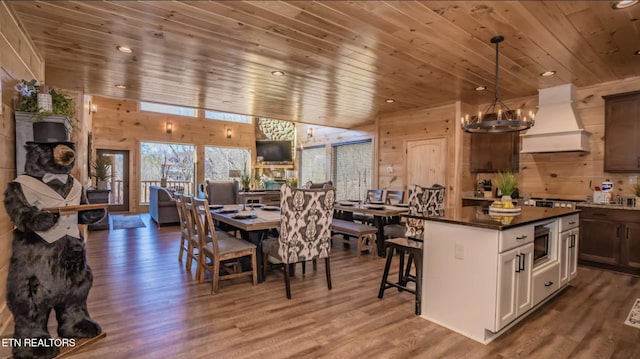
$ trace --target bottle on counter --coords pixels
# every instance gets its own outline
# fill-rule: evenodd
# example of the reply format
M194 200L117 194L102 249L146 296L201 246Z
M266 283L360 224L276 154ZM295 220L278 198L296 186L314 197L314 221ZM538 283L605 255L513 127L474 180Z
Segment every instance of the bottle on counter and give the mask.
M613 199L613 183L608 179L607 179L602 183L601 188L601 190L605 196L608 200L609 203L611 203Z

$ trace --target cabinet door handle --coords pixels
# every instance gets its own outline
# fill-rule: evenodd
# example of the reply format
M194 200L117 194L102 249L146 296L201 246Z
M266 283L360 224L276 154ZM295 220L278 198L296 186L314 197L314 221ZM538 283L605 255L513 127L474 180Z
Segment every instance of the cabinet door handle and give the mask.
M520 254L516 254L517 259L518 257L517 261L518 261L517 267L515 272L518 273L520 272L520 258L521 260L520 256L521 256Z
M524 271L525 269L525 258L526 254L522 253L520 258L521 262L520 267L520 271Z
M549 281L545 283L544 286L547 287L548 287L554 284L552 281Z
M630 228L628 227L626 227L626 231L625 232L627 233L625 233L627 241L630 237Z
M524 239L528 237L527 235L520 235L522 236L518 236L517 235L516 240L520 240Z
M575 246L575 234L571 234L570 237L570 243L569 248L574 248Z
M616 238L620 238L620 226L617 226L616 229Z
M570 225L576 224L578 222L574 221L569 222Z

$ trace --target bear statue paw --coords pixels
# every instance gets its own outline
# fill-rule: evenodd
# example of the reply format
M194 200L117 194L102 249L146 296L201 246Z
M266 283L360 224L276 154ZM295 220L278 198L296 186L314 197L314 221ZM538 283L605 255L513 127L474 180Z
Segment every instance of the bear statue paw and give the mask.
M92 338L97 336L102 333L101 326L94 321L90 319L83 319L83 320L73 325L72 330L68 331L61 329L59 331L59 336L67 338Z
M38 343L43 345L33 345L17 346L13 348L12 352L14 358L18 359L22 358L41 359L48 359L56 357L60 353L60 348L52 344L50 337L40 337Z
M59 216L58 214L45 211L42 211L35 215L33 219L33 225L34 230L39 231L46 231L53 227L57 223Z

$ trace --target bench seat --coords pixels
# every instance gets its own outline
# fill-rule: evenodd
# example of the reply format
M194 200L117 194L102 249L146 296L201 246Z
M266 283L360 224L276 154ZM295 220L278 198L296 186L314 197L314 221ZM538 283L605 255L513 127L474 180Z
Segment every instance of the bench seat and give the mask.
M334 233L342 234L344 243L350 243L347 237L346 239L344 236L352 236L358 238L357 245L357 256L360 257L362 250L366 248L376 256L377 252L376 239L378 230L376 227L366 224L353 222L340 219L333 219L331 227L331 231Z

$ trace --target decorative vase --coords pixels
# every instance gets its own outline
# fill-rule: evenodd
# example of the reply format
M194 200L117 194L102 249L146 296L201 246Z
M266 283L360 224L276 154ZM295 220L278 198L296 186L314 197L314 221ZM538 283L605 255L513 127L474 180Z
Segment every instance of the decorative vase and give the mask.
M108 181L106 180L96 180L96 188L100 190L104 190L108 189Z
M512 202L512 197L509 195L502 195L501 200L501 202Z
M160 182L160 186L166 188L167 186L167 178L161 178Z

